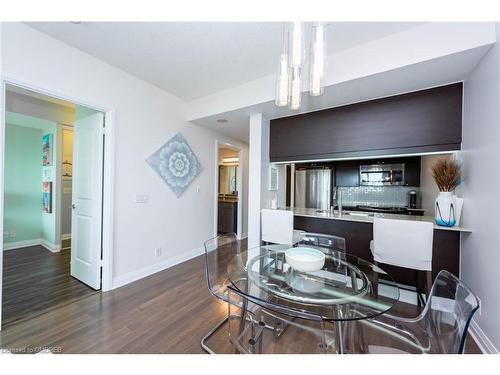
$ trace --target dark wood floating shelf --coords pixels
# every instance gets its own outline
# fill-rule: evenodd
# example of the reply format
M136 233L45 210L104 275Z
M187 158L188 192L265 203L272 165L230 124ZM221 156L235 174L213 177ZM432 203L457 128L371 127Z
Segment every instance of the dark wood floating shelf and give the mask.
M462 140L462 108L463 82L389 97L322 110L304 114L271 120L270 127L270 162L331 159L353 157L384 156L460 150Z

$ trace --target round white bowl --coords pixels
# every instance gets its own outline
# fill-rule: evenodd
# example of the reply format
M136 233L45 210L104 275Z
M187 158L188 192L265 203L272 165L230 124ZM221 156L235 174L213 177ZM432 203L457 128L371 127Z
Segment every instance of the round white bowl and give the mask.
M325 261L325 254L319 250L313 248L303 247L297 247L288 249L285 253L286 262L294 269L301 272L306 272L317 271L323 268Z

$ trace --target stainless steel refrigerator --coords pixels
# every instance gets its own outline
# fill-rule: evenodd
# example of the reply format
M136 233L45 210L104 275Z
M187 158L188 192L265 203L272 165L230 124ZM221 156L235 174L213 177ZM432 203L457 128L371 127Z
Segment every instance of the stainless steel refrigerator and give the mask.
M325 210L330 208L331 176L331 169L300 169L295 171L295 207L304 208L312 208Z

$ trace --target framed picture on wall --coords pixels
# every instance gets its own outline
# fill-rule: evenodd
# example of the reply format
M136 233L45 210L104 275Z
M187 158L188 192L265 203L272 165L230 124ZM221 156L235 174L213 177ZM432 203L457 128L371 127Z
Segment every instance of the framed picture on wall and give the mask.
M45 181L41 184L43 184L42 189L42 196L43 212L46 213L52 213L52 182L50 181Z
M51 133L47 133L49 134L44 134L42 138L42 162L43 166L51 166L53 161L53 134Z

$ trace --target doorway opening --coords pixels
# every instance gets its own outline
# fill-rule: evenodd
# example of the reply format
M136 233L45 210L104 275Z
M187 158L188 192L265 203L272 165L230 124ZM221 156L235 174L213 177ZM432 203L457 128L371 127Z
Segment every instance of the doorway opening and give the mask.
M241 150L233 146L226 144L217 143L216 158L217 163L216 174L217 187L216 202L216 234L220 234L235 233L239 239L241 239L242 201L242 169Z
M13 85L7 83L5 90L3 181L4 208L3 212L2 291L2 325L7 325L34 317L62 304L66 304L95 293L101 288L104 163L104 113L100 111Z

